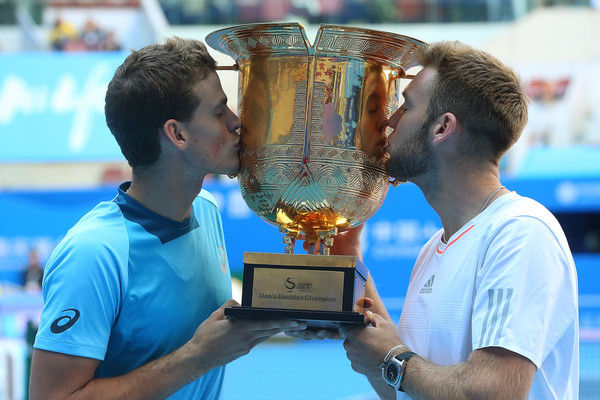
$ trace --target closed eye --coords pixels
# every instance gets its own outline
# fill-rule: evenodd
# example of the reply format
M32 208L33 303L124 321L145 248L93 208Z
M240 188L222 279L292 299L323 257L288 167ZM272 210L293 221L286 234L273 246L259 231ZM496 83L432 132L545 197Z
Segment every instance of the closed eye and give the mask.
M214 114L217 116L222 116L224 115L227 108L227 99L225 96L214 109Z

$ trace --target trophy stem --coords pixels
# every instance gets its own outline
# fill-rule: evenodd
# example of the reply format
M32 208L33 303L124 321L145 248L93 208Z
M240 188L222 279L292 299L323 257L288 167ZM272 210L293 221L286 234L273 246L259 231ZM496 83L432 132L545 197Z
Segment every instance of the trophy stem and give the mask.
M333 244L334 240L333 236L337 236L338 232L338 228L334 228L327 231L319 231L320 254L323 255L330 255L330 249Z
M300 232L294 231L292 231L288 229L283 226L280 226L279 229L280 232L285 234L285 235L282 240L285 245L286 243L285 252L287 254L294 254L295 245L296 239L299 233Z
M308 254L330 255L330 249L334 242L334 236L337 236L338 232L338 228L334 228L326 231L316 231L317 235L306 235L306 241L308 244ZM300 232L290 230L283 226L280 226L280 232L285 234L282 241L286 244L285 251L286 254L294 254L296 240ZM318 245L318 253L314 252Z

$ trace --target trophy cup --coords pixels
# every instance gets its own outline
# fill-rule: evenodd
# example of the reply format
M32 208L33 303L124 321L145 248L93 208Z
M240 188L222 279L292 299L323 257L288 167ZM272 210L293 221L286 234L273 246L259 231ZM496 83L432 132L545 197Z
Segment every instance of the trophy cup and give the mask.
M224 310L230 318L281 318L307 321L309 326L331 328L340 323L364 323L363 311L355 301L364 295L368 273L360 260L353 256L329 255L329 249L337 233L359 225L372 216L384 201L390 182L385 169L388 128L387 119L397 109L404 72L415 65L414 52L423 42L406 36L345 26L320 25L313 46L308 41L303 26L297 23L266 23L241 25L214 31L205 38L209 46L234 58L238 72L238 113L242 123L241 132L242 144L238 180L242 196L251 210L265 221L278 227L284 235L285 254L244 252L242 305ZM308 243L309 254L294 254L295 241L300 233Z

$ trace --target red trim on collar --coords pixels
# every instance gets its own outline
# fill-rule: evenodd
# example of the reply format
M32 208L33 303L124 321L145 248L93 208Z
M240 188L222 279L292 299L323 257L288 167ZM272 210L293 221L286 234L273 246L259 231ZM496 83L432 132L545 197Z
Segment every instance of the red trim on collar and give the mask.
M439 242L436 248L438 254L443 254L448 248L451 245L457 241L465 234L475 226L476 225L472 225L462 233L456 238L447 244L447 246L442 250L439 249Z

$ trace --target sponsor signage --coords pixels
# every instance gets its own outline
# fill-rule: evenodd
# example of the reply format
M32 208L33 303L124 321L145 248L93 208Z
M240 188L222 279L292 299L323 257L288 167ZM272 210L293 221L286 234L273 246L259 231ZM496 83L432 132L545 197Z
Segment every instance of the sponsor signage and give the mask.
M0 162L105 161L124 160L120 150L105 123L104 110L104 98L107 87L116 69L124 60L126 53L70 53L36 52L34 53L0 54L0 158Z

